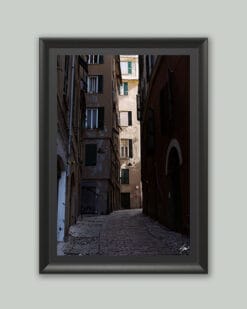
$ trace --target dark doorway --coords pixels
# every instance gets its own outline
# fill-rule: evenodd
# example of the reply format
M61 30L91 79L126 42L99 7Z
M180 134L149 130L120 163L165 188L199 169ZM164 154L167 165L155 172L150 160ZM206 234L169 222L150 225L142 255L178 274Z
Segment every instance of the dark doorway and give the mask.
M130 209L130 193L121 193L121 208L124 209Z
M179 157L177 149L173 147L170 152L168 160L168 171L169 183L168 206L168 221L171 228L176 230L177 231L181 231L182 229L182 202L181 198L180 175L180 166Z
M96 211L95 199L96 197L96 187L82 187L81 197L81 201L82 213L87 214L94 214Z

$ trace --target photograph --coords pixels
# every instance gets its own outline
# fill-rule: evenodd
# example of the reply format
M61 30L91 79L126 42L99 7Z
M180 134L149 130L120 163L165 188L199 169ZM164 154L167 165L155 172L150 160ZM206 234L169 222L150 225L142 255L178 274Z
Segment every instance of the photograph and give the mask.
M40 45L40 225L40 270L45 272L59 266L61 271L106 271L105 265L113 271L140 271L157 271L207 272L207 158L206 151L207 143L206 128L207 124L206 87L207 74L206 57L207 39L189 40L145 40L141 41L115 40L87 40L79 42L72 40L41 40Z
M189 254L190 250L189 226L190 222L189 193L189 79L190 73L189 56L88 54L90 55L71 55L57 56L57 255L105 255L109 256L150 255L170 255Z

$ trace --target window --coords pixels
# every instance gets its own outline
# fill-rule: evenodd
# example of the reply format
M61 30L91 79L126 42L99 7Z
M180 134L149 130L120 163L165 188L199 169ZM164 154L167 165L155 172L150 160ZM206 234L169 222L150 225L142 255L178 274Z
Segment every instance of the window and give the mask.
M131 126L132 124L132 112L130 111L126 112L120 112L120 125L123 126Z
M95 109L86 109L86 113L85 126L87 129L93 129L98 128L98 110L97 108Z
M124 61L120 63L121 68L121 72L123 75L132 74L132 62L131 62Z
M120 84L120 90L119 91L120 95L128 95L128 82L124 82L121 86Z
M132 140L130 139L121 139L120 142L120 154L121 158L132 158L133 156L133 147Z
M129 139L129 158L133 158L133 148L132 139Z
M128 62L128 74L132 74L132 63L130 62Z
M90 129L97 129L103 130L104 128L104 107L100 107L98 108L87 108L86 111L85 128Z
M121 169L121 184L129 184L129 169Z
M87 88L89 93L102 93L103 91L103 76L101 75L95 75L93 76L88 76L88 86Z
M88 64L102 64L103 62L103 55L95 55L91 54L93 55L88 55Z
M128 125L131 126L132 126L132 112L130 111L128 111Z
M85 147L85 165L88 166L95 166L97 162L97 144L86 144Z

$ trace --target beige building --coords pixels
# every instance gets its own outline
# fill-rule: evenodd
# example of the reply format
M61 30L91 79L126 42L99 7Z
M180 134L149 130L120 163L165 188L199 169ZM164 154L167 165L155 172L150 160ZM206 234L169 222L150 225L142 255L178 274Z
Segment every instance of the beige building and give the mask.
M138 68L139 70L138 61L138 55L121 55L120 58L122 81L120 88L119 106L121 131L120 132L120 159L121 169L120 173L121 187L121 208L125 209L132 208L141 208L141 177L140 154L140 124L137 119L136 100L138 89Z
M120 168L119 153L119 121L118 92L121 82L120 60L119 56L107 55L88 55L88 72L87 83L86 108L82 144L83 164L83 168L81 180L81 205L82 213L106 214L119 208L120 204L120 181L119 172Z

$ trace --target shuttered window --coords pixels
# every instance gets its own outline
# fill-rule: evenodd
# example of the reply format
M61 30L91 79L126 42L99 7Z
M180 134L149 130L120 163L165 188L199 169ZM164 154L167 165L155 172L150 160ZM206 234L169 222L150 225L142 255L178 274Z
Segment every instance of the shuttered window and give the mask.
M91 54L93 55L88 55L88 64L102 64L103 62L103 55L95 55Z
M123 126L128 126L128 112L120 112L120 125Z
M88 76L88 84L87 88L89 93L103 93L103 76L101 75L95 75L91 76Z
M132 62L130 61L126 62L128 61L121 61L120 65L121 67L121 72L123 75L132 74Z
M95 166L97 162L97 144L86 144L85 147L85 166Z
M124 75L128 74L128 63L127 62L123 62L121 61L120 65L121 69L121 73Z
M129 140L127 139L121 139L120 142L120 156L123 158L128 158L129 154Z
M128 83L126 82L124 82L124 90L123 88L124 92L124 95L128 95Z
M133 158L133 146L132 139L121 139L120 142L120 156L123 158Z
M121 169L121 184L129 184L129 169Z
M86 110L86 115L85 124L85 128L90 129L94 129L98 128L98 109L96 108L93 109L91 108L87 109Z
M104 130L104 107L101 107L97 108L87 108L86 111L85 128L90 129L95 129Z
M128 62L128 74L132 74L132 62Z
M128 95L128 84L129 83L125 82L121 85L120 84L119 93L121 95Z
M132 126L132 112L130 111L126 112L128 111L123 111L121 112L120 113L120 125L123 126Z

